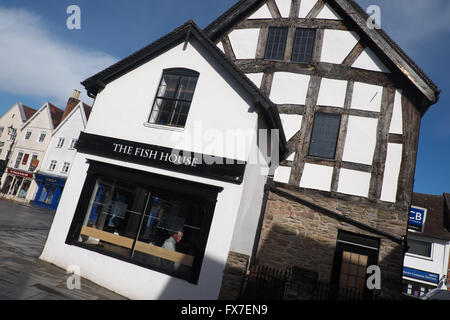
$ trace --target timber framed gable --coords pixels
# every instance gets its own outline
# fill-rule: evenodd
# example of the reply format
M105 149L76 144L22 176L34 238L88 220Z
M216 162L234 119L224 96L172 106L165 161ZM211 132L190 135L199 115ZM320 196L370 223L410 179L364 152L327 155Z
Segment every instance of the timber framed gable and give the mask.
M411 199L421 117L431 105L437 102L439 92L434 84L406 54L381 30L369 30L366 23L368 16L353 0L242 0L203 30L211 39L237 67L244 72L276 106L284 125L289 151L275 174L274 180L283 186L309 192L314 190L335 197L379 204L380 206L406 208ZM327 159L309 155L314 121L316 113L339 115L340 121L334 159ZM294 62L292 58L296 29L314 29L315 36L309 63ZM264 59L271 28L283 28L287 31L283 59Z

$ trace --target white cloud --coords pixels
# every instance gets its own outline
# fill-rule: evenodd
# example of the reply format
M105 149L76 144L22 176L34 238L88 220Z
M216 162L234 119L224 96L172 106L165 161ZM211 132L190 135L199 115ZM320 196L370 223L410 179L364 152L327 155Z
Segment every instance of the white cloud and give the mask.
M90 103L93 99L88 98L84 89L80 83L88 77L102 70L117 61L117 59L105 53L86 50L61 41L52 36L46 28L42 18L25 9L13 9L0 7L0 92L21 95L27 95L42 98L64 108L67 100L72 94L74 89L79 89L82 93L80 100Z

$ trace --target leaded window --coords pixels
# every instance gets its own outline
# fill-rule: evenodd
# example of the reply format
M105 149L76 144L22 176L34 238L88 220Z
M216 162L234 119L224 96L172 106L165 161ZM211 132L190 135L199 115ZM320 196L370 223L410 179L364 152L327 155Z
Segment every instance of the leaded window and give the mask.
M315 36L315 30L313 29L301 28L296 28L291 59L294 62L306 63L310 63L313 51Z
M311 156L330 159L334 159L335 155L336 148L340 124L341 116L336 114L316 113L314 119L314 121L309 150L309 155Z
M276 60L283 60L285 52L288 30L288 28L270 27L269 30L266 48L265 55L265 59Z
M178 127L184 127L186 123L193 96L199 75L199 73L191 70L183 69L169 69L164 71L158 90L149 119L148 123Z

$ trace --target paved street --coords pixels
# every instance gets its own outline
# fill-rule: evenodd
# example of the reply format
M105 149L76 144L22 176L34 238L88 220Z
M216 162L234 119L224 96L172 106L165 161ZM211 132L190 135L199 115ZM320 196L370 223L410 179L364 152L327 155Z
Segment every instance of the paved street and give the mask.
M85 279L81 279L81 289L68 290L66 283L69 276L64 270L38 259L43 249L54 216L53 212L5 200L0 198L0 300L116 300L124 298Z

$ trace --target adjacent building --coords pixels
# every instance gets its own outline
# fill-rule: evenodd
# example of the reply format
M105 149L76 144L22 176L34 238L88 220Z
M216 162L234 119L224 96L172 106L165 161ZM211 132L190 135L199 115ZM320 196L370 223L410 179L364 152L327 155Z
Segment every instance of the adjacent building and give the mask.
M219 296L225 264L236 233L246 235L242 245L251 246L257 233L258 220L270 161L285 156L287 146L278 112L270 100L232 63L222 53L192 21L81 83L95 100L85 131L80 134L76 147L77 151L41 258L63 268L78 265L83 277L132 299L215 299Z
M65 110L59 124L51 134L51 138L40 169L35 175L35 179L38 184L38 189L32 204L56 211L63 188L68 175L71 169L72 163L76 153L75 145L78 139L80 132L83 131L87 123L91 109L88 105L78 100L79 92L75 91L73 96L69 99Z
M28 202L34 199L38 186L34 175L40 168L49 143L51 138L51 134L58 125L64 112L47 101L42 107L38 110L24 123L16 131L17 136L15 145L10 158L8 162L6 170L1 179L1 185L3 196L8 199Z
M242 233L236 226L228 264L231 276L225 275L223 298L234 298L240 293L227 289L241 287L226 285L230 278L236 279L236 272L240 267L244 275L248 267L261 265L283 268L294 266L305 274L315 273L317 280L330 283L332 287L354 289L370 294L366 286L367 268L371 265L380 266L382 291L385 296L396 296L402 289L402 268L409 208L411 204L419 131L421 118L430 106L437 102L439 94L436 86L414 62L380 29L370 24L370 16L352 0L241 0L203 30L225 55L260 88L261 92L277 106L289 146L288 156L276 171L272 183L268 183L259 225L261 232L254 245L250 242L241 240L254 235ZM237 221L244 225L246 220Z
M450 227L449 223L450 211L450 194L443 193L443 196L414 193L413 196L408 225L408 234L407 241L408 249L405 255L403 270L403 275L404 293L418 297L423 295L436 288L448 290L448 278L450 243Z
M18 102L7 111L0 117L0 176L4 173L9 159L15 143L16 143L17 133L20 128L36 111L36 110L26 106L19 102Z

